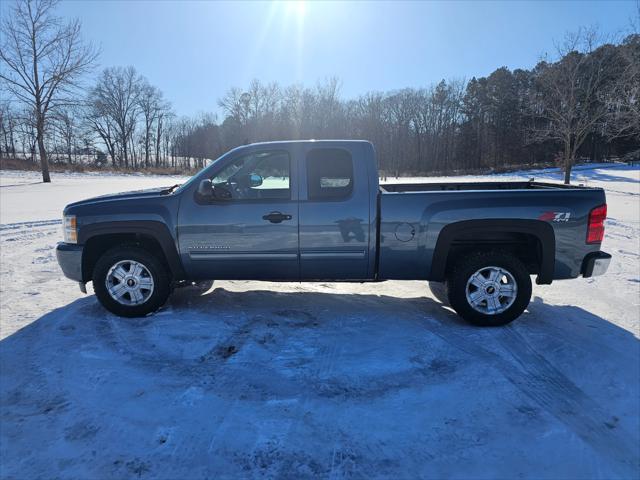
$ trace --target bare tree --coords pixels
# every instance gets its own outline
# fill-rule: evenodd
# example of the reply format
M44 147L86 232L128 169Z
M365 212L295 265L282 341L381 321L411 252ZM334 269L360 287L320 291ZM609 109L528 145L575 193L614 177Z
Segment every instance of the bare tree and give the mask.
M53 132L59 137L62 143L61 147L66 157L68 163L72 164L72 154L75 154L77 147L76 143L80 133L78 122L78 114L74 107L57 109L51 116L50 121Z
M21 147L23 153L26 159L27 152L29 155L29 159L33 162L35 162L35 152L37 144L36 126L36 122L34 118L33 111L25 108L19 115L18 119L17 128L18 135L20 139Z
M240 89L236 88L231 88L218 102L218 104L229 117L231 117L241 125L246 126L248 122L250 114L250 108L251 96L249 92L244 92Z
M16 158L16 152L15 144L16 134L16 130L18 122L17 113L13 110L8 102L3 102L0 106L0 132L2 135L2 148L0 148L0 159L4 151L4 155L9 158L9 156Z
M140 112L140 100L144 84L144 80L136 71L134 67L130 66L125 68L121 67L114 67L105 69L100 76L96 85L90 93L90 102L92 106L93 118L101 120L102 127L95 126L105 132L107 126L114 127L117 143L112 144L119 149L118 159L120 163L124 161L125 168L129 167L129 154L131 150L133 136Z
M163 133L164 123L171 109L169 104L164 100L162 91L156 87L143 80L139 100L139 105L142 115L142 125L143 129L142 138L142 144L145 152L144 165L148 169L151 165L150 159L152 151L152 144L154 144L155 156L155 166L159 167L161 138Z
M80 34L80 24L77 19L65 24L53 14L57 0L17 0L11 11L2 24L2 43L0 49L0 59L5 67L0 72L0 78L9 92L34 112L37 141L43 178L43 182L50 182L49 168L44 136L49 113L57 107L68 102L71 91L78 86L78 81L92 66L97 56L97 51L89 44L83 43Z
M144 79L140 88L139 105L143 119L143 137L142 141L144 148L144 167L147 168L150 166L150 153L152 140L152 136L154 132L154 125L157 119L162 93L155 87L151 85Z
M115 124L113 120L103 108L98 99L91 98L85 115L85 123L90 131L96 133L106 148L108 154L111 158L113 167L117 167L118 157L118 148Z
M603 133L610 141L619 138L636 138L640 141L640 33L628 35L616 53L616 65L618 74L612 89L603 92L602 100L607 106L608 113L603 128Z
M167 102L162 102L157 106L156 117L155 151L155 164L156 168L160 167L162 150L162 142L165 135L166 124L171 120L172 116L171 105Z
M588 136L593 133L608 113L607 106L602 100L603 93L611 81L607 63L612 59L606 45L596 50L598 40L597 33L592 30L581 29L575 34L567 35L563 44L558 47L559 60L554 63L543 62L538 66L537 85L537 95L533 105L538 105L537 120L532 130L532 141L556 140L563 145L564 182L569 185L571 172L578 151Z

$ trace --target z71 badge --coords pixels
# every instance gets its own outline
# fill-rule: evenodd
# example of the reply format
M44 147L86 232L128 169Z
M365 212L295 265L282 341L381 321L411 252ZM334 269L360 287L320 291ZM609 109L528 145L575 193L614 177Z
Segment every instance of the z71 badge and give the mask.
M538 217L539 220L547 221L560 222L568 222L571 216L571 212L559 212L549 211L545 212Z

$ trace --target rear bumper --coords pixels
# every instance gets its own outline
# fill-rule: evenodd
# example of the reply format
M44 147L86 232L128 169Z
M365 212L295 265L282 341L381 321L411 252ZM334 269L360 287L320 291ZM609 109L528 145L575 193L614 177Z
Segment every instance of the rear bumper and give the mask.
M57 260L65 276L70 279L75 281L84 283L82 272L82 263L83 245L71 244L61 242L57 244L56 251Z
M582 264L581 273L585 278L602 275L607 272L612 256L605 252L599 251L597 252L590 253L584 257Z

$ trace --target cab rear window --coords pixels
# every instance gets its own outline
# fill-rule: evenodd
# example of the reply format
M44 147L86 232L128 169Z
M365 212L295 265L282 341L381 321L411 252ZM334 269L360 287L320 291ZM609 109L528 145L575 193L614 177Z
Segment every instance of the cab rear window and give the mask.
M351 154L347 151L342 149L318 148L310 151L306 156L307 173L308 195L309 200L331 200L347 197L352 193L354 180L353 171L353 164Z

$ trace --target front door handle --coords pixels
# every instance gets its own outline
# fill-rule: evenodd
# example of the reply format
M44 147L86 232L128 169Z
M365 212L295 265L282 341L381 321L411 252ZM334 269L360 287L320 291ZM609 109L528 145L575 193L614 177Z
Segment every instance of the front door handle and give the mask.
M285 220L291 220L292 216L288 214L284 214L280 212L275 211L261 217L264 219L272 223L280 223Z

